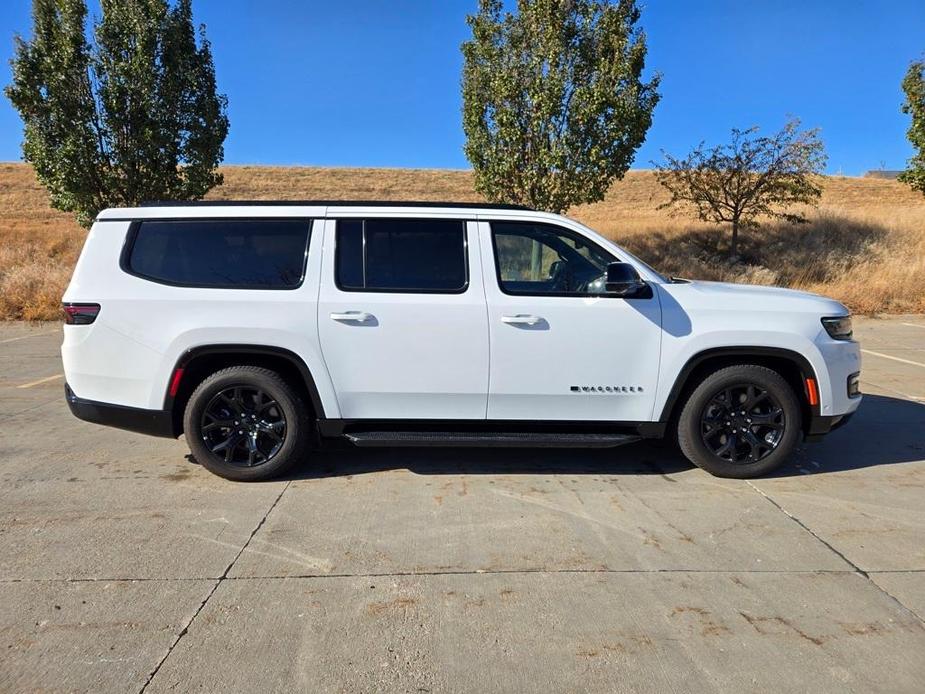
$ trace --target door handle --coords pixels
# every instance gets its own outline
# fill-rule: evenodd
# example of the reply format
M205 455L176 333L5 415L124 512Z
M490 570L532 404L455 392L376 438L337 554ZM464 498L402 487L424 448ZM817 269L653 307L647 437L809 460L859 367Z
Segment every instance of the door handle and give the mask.
M360 311L349 311L340 313L335 312L330 314L330 318L336 321L359 322L367 322L375 318L372 314Z
M514 315L501 315L501 322L508 324L533 325L537 325L543 320L541 317L529 314L518 314Z

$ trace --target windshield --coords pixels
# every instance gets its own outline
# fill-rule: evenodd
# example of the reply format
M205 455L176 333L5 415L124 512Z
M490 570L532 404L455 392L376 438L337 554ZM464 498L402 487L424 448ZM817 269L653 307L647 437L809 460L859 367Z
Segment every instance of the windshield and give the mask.
M640 259L636 256L621 248L621 252L626 256L632 258L637 264L642 266L658 278L661 282L668 283L674 279L662 274L647 263Z

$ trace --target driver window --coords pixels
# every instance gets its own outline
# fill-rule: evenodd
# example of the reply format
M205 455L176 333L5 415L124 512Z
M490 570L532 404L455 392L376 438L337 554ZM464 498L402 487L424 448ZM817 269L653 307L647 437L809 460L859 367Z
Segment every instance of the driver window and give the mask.
M502 291L509 294L538 294L582 296L603 294L607 263L617 261L611 254L591 244L580 235L560 227L542 224L511 222L491 222L499 284Z

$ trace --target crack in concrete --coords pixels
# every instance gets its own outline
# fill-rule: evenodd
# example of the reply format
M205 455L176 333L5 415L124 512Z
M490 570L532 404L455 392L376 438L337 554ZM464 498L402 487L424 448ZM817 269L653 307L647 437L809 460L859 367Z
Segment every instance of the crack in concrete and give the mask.
M46 401L44 401L9 414L0 414L0 421L11 421L25 414L37 409L59 402L63 398L59 397L55 397Z
M240 549L225 569L222 575L216 579L213 586L199 606L169 647L163 658L156 665L139 691L139 694L143 694L163 665L189 630L191 626L220 586L227 578L234 565L242 555L254 537L264 524L269 516L276 507L284 494L292 484L288 481L251 533Z
M524 575L590 574L595 575L659 574L714 575L853 575L860 572L855 568L841 569L713 569L664 568L660 569L605 569L599 568L579 569L523 568L519 569L483 569L388 572L276 574L271 575L207 577L115 577L0 579L0 585L28 583L95 583L146 582L251 581L325 578L330 579L459 576ZM914 574L925 573L925 569L869 570L870 575L893 574Z
M862 569L834 546L814 531L796 516L787 510L769 495L763 491L750 480L745 482L760 495L785 515L798 525L852 568L852 572L861 576L871 583L875 588L890 599L904 611L912 616L925 626L925 618L907 606L901 601L882 587L871 577L870 573L891 573L886 571L873 571L869 572Z

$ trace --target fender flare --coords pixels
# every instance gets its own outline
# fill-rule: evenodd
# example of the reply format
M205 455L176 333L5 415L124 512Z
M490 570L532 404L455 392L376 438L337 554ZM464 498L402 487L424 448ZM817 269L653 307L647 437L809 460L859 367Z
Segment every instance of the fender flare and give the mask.
M818 378L813 367L806 357L795 351L783 348L755 346L725 346L723 347L709 348L695 354L689 358L679 373L669 393L660 415L659 422L668 422L671 415L691 375L695 369L709 359L720 358L733 359L755 357L769 357L786 360L794 364L800 371L803 378L815 378L818 384ZM819 404L810 407L812 415L816 416L820 415Z
M246 344L212 344L194 347L187 350L178 359L171 374L175 373L177 369L183 369L194 360L203 356L237 353L259 356L270 356L284 359L293 365L299 372L310 397L316 419L325 419L324 407L314 378L308 366L300 356L288 349L268 345ZM169 394L169 383L165 395L164 410L172 410L175 398Z

